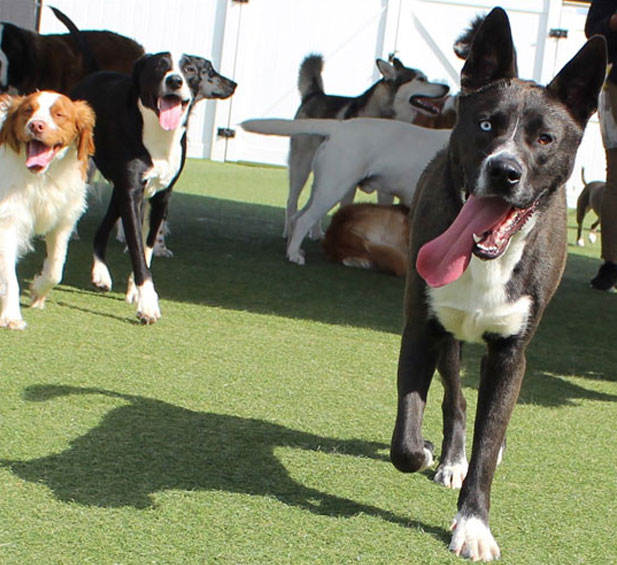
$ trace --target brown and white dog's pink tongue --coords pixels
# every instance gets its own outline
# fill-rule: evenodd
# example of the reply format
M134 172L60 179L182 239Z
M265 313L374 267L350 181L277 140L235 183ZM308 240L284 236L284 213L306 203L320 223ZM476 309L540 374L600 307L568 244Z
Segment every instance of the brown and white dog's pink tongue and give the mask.
M462 275L469 263L474 245L473 234L481 235L503 221L511 209L511 205L498 198L476 198L471 194L454 221L444 233L424 245L419 251L416 262L416 268L421 277L432 287L439 287L452 283Z
M175 130L179 127L182 116L183 108L180 98L173 96L167 96L160 99L159 104L159 121L160 125L164 130L169 131Z
M26 167L33 172L40 172L48 167L57 152L55 148L47 146L44 143L34 140L27 143Z

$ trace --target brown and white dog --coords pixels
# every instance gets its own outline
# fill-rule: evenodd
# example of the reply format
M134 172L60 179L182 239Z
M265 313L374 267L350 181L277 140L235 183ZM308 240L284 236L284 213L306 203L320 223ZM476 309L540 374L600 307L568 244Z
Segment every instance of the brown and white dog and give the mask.
M0 258L0 328L23 329L26 325L21 316L19 295L20 291L15 269L16 263L20 256L30 249L33 235L45 235L47 255L41 273L34 278L31 288L31 307L43 308L48 293L62 278L68 243L73 228L86 206L86 174L89 156L94 153L93 132L95 117L90 107L84 101L72 101L64 95L53 91L42 91L23 97L4 95L0 98L0 109L4 122L0 130Z
M584 167L581 170L581 177L584 187L577 200L577 211L576 215L577 219L577 246L584 246L584 240L582 236L583 222L587 213L592 209L598 218L592 223L588 237L590 242L595 243L597 236L597 230L601 223L601 214L602 202L605 189L606 183L602 181L593 181L587 184L584 174Z
M407 272L409 248L409 223L408 218L409 208L403 205L382 205L370 203L358 203L341 207L333 216L322 243L325 253L330 260L340 262L346 266L380 270L401 277Z

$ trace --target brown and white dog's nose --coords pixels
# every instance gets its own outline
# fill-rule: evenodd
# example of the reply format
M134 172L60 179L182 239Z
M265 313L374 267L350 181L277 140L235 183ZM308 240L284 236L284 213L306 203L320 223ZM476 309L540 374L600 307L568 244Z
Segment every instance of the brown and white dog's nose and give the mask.
M179 90L183 84L183 80L181 76L177 74L172 74L165 78L165 83L167 87L173 90Z
M523 175L523 170L519 162L515 159L509 156L504 156L492 157L487 164L487 171L491 187L497 189L506 190L510 190L516 187Z
M28 127L31 133L36 134L40 134L44 132L46 128L46 123L42 120L33 120L28 123Z

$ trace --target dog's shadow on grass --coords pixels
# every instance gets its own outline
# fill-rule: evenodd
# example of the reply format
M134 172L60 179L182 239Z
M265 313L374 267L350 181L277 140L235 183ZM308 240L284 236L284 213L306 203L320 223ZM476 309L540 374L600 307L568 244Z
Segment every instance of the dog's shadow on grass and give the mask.
M221 414L194 411L153 399L93 388L47 385L36 385L26 389L25 398L31 401L47 401L60 397L95 394L118 399L127 403L110 411L97 427L73 441L66 451L27 461L0 461L1 466L9 469L23 480L46 485L58 500L98 507L130 507L145 509L154 506L153 495L158 492L176 489L191 491L222 491L275 498L281 502L313 513L334 517L350 517L362 513L407 527L421 528L442 541L447 541L449 537L445 530L417 522L376 507L337 496L302 484L293 479L274 453L275 449L287 447L341 456L364 457L384 461L385 444L356 440L340 440L298 431L266 421Z

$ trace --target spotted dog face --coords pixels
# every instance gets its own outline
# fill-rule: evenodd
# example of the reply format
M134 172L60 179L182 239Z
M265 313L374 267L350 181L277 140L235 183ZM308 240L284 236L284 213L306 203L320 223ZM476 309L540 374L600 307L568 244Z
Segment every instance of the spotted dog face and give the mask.
M214 68L210 61L202 57L184 54L179 62L184 75L194 96L195 102L205 99L223 99L227 98L233 94L237 85L235 82L219 74Z

